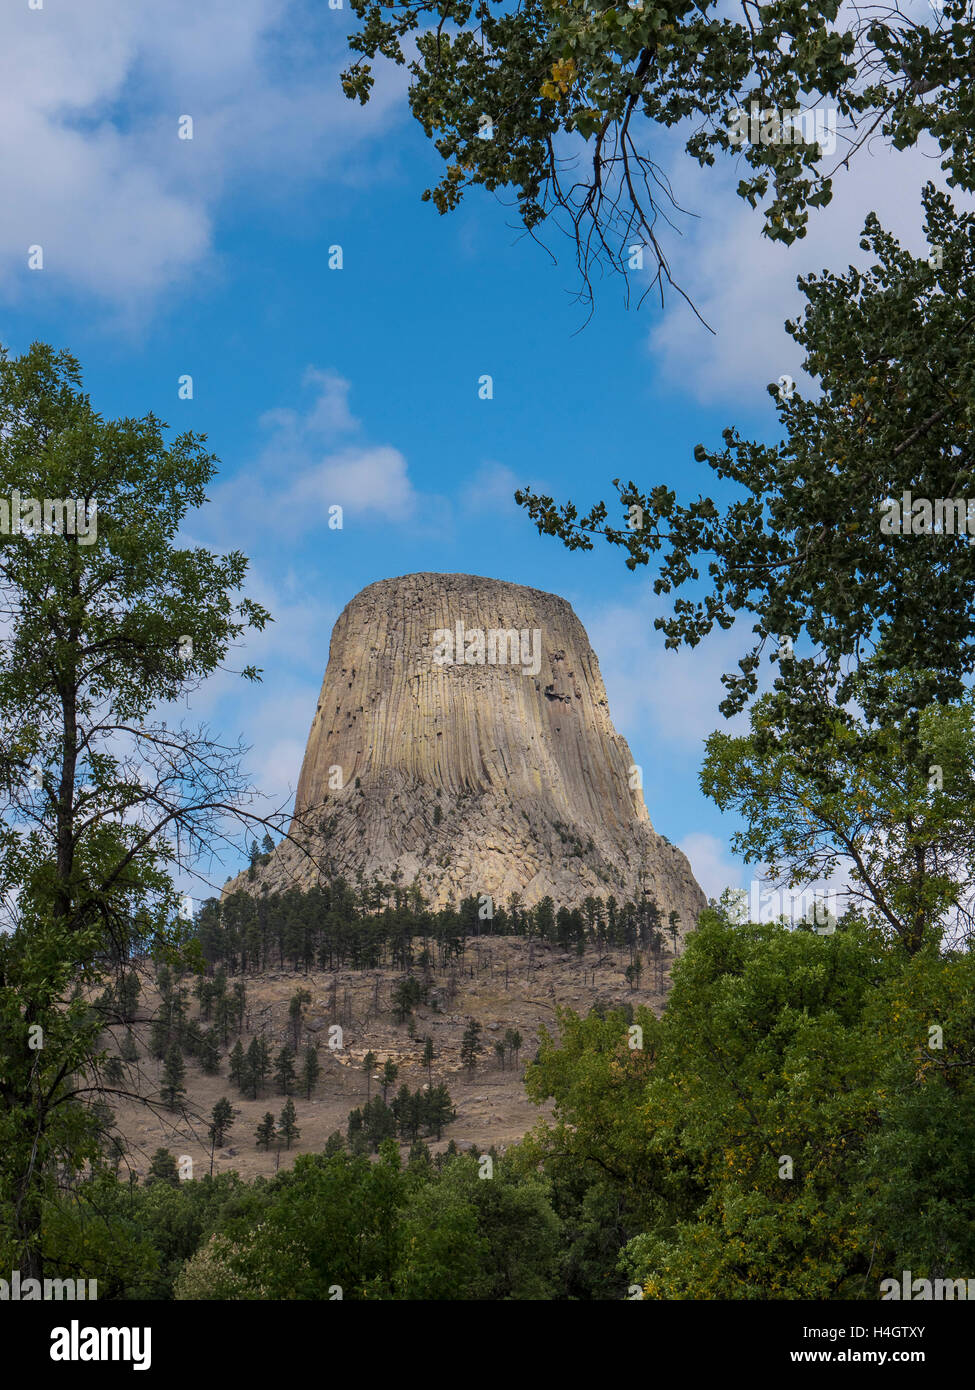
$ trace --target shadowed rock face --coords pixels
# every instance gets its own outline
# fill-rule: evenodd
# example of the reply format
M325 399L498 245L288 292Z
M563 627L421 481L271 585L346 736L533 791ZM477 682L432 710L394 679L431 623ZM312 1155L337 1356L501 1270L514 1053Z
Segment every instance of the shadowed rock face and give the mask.
M665 914L676 907L686 930L705 901L684 856L655 834L634 775L629 747L613 728L599 667L583 627L567 602L557 596L510 583L467 575L420 573L370 584L349 603L335 624L323 685L311 727L297 792L295 816L314 829L309 847L329 876L398 878L405 887L416 880L435 907L484 893L503 904L515 892L528 904L550 894L558 904L579 905L588 896L636 899L648 888ZM253 883L242 877L233 886L309 886L318 876L308 859L285 841Z

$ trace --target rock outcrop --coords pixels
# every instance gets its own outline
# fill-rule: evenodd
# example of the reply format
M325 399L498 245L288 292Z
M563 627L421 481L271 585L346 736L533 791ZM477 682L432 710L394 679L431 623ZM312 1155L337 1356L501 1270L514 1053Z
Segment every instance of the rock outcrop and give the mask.
M333 627L329 658L299 780L292 833L304 838L317 864L285 840L251 881L244 873L224 890L307 887L324 875L417 883L433 906L458 903L464 896L486 894L502 905L515 893L528 905L549 894L559 905L578 906L588 896L639 900L648 891L665 914L676 908L683 931L692 926L705 900L685 857L653 830L628 746L613 727L597 660L579 620L565 599L508 582L460 574L417 573L368 585L348 604Z

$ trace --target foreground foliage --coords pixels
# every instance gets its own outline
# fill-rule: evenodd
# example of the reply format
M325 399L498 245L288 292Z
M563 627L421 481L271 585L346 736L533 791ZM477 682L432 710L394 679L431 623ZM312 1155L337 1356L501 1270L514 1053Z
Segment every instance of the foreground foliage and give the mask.
M341 1135L333 1136L322 1155L300 1155L291 1171L247 1184L233 1174L181 1184L171 1175L146 1186L126 1184L105 1170L48 1205L45 1226L46 1262L67 1274L80 1267L100 1281L100 1297L243 1299L616 1299L630 1297L716 1299L878 1299L881 1280L911 1268L917 1278L967 1277L975 1264L975 973L971 956L924 947L912 955L851 914L829 935L776 923L740 923L730 900L705 912L674 971L675 985L664 1018L628 1008L558 1015L559 1036L544 1036L526 1079L534 1100L554 1099L555 1115L503 1155L447 1154L434 1158L418 1139L404 1164L393 1139L382 1140L376 1160L347 1152Z
M356 58L341 76L347 97L366 103L374 83L371 61L380 57L409 67L411 111L447 165L439 183L423 195L443 214L457 207L470 186L513 192L525 227L534 234L549 218L573 237L584 290L590 296L596 268L626 272L631 241L650 249L661 285L671 277L657 222L675 201L661 153L677 149L665 132L679 128L687 155L704 166L736 154L746 165L737 194L763 211L763 231L771 238L789 243L805 235L811 210L831 202L834 173L856 161L870 136L902 150L929 136L936 144L953 185L974 187L972 83L973 20L971 0L946 0L905 14L885 3L842 8L837 0L771 0L768 4L719 6L708 1L521 0L516 5L490 0L417 0L401 5L379 0L351 0L358 23L348 39ZM833 138L792 138L786 113L817 109L833 118ZM743 146L731 136L729 116L754 102L762 113L761 127Z

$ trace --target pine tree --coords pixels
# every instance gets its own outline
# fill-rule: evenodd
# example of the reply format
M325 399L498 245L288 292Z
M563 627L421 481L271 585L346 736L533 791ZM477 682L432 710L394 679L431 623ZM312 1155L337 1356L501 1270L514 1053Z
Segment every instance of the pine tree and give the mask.
M243 1090L243 1073L246 1060L241 1041L238 1039L229 1057L229 1077L239 1088Z
M131 1030L127 1030L122 1041L120 1049L120 1056L124 1062L129 1063L138 1061L139 1053L134 1035Z
M156 973L156 985L160 998L164 1004L168 1004L171 998L174 985L172 973L168 965L161 964Z
M330 1157L344 1152L346 1145L344 1138L339 1131L334 1131L328 1138L324 1147L323 1153L325 1157Z
M432 1162L429 1147L419 1138L415 1138L410 1148L407 1162L409 1167L421 1173L430 1173L432 1169Z
M271 1054L269 1045L263 1034L257 1038L257 1056L256 1071L259 1084L263 1091L271 1070Z
M412 1094L404 1082L390 1107L396 1119L400 1137L406 1140L409 1136L411 1120L411 1108Z
M255 1038L250 1038L250 1045L246 1059L246 1085L242 1089L248 1092L254 1102L257 1098L257 1089L263 1091L263 1079L261 1079L261 1059L260 1042Z
M668 920L669 931L673 942L674 951L676 955L679 938L680 929L679 922L679 914L675 909L669 913Z
M235 1005L234 1016L234 1024L238 1032L243 1029L246 1007L246 984L242 981L238 981L233 984L232 997Z
M368 1149L374 1152L378 1150L381 1143L388 1138L395 1138L397 1131L397 1119L392 1109L378 1095L366 1106L362 1117L364 1134Z
M201 1007L201 1014L203 1021L209 1023L211 1016L215 995L214 981L201 976L194 991Z
M279 1091L289 1097L296 1079L295 1060L295 1054L289 1043L285 1044L281 1049L275 1062L274 1075Z
M290 1149L292 1142L300 1137L300 1131L296 1122L296 1112L293 1099L288 1097L281 1113L279 1121L280 1128L278 1136L286 1141L286 1148Z
M156 1182L163 1182L173 1187L179 1187L179 1176L176 1160L172 1152L161 1146L153 1154L146 1180L147 1188Z
M289 1001L289 1019L292 1030L293 1046L296 1051L300 1043L304 1007L311 1002L312 995L306 988L299 988Z
M221 1147L234 1122L237 1112L226 1097L222 1097L215 1104L211 1113L211 1123L208 1129L208 1134L214 1147Z
M170 1037L182 1050L185 1045L185 1039L188 1025L187 996L187 990L181 987L174 991L169 1004L169 1019Z
M176 1110L185 1099L185 1063L177 1046L174 1042L166 1052L161 1089L161 1096L164 1104L171 1110Z
M216 1029L212 1027L204 1033L201 1039L198 1057L203 1072L208 1075L214 1075L219 1074L221 1061L220 1042Z
M349 1113L347 1125L347 1135L350 1152L354 1155L369 1153L369 1143L365 1131L363 1111L357 1107Z
M258 1080L252 1064L246 1054L241 1071L240 1093L242 1097L253 1100L258 1099Z
M470 1019L463 1036L461 1047L461 1061L468 1071L473 1072L476 1066L477 1054L484 1051L479 1042L481 1031L481 1026L475 1019Z
M118 999L119 1012L123 1021L129 1023L134 1021L141 990L139 978L134 971L128 971L123 975L119 984Z
M181 1039L178 1044L185 1055L199 1059L202 1054L204 1033L199 1020L194 1019L187 1022L182 1029Z
M649 946L654 970L655 979L654 986L658 991L662 991L664 986L664 961L663 957L664 945L664 935L662 930L654 929L651 934Z
M266 1152L277 1138L277 1134L273 1114L266 1112L264 1117L257 1127L256 1132L258 1149L263 1146Z
M391 1059L387 1059L384 1065L381 1084L382 1084L383 1100L384 1106L387 1100L388 1089L394 1085L398 1075L399 1069L398 1065L394 1064Z
M500 1066L504 1071L506 1050L504 1041L499 1040L494 1042L494 1050Z
M306 1095L306 1099L310 1099L321 1072L321 1068L316 1047L309 1045L306 1049L303 1062L301 1077L301 1083Z
M442 1136L442 1128L457 1116L446 1086L441 1084L427 1092L424 1098L423 1121L428 1132L433 1132L438 1141Z
M423 998L423 989L419 982L413 976L409 976L398 984L394 992L393 999L394 1011L397 1023L402 1023L411 1017L415 1007Z
M224 993L216 998L214 1014L214 1025L224 1046L229 1045L229 1035L237 1021L238 1011L237 999Z
M153 1020L150 1031L149 1050L153 1058L160 1059L164 1058L170 1043L170 1028L166 1017L161 1015Z
M409 1136L412 1142L417 1140L424 1125L426 1110L426 1102L424 1090L418 1088L410 1097L409 1108Z
M378 1060L373 1052L369 1051L365 1056L363 1060L363 1069L365 1073L367 1082L367 1105L370 1098L371 1082L371 1077L378 1064Z

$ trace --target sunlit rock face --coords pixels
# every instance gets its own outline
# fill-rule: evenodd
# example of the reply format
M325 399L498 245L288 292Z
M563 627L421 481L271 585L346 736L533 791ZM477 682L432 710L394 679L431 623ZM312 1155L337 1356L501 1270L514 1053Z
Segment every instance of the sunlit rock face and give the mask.
M315 862L285 841L253 880L244 875L228 888L311 886L320 873L354 882L360 874L420 887L431 905L455 904L471 893L504 905L515 892L528 905L549 894L559 905L578 906L589 896L639 900L648 889L666 915L675 908L686 931L706 901L683 855L655 833L650 821L629 747L613 726L596 656L570 604L556 595L497 580L461 574L417 573L368 585L347 605L335 624L322 688L311 726L297 792L293 833L305 833Z

